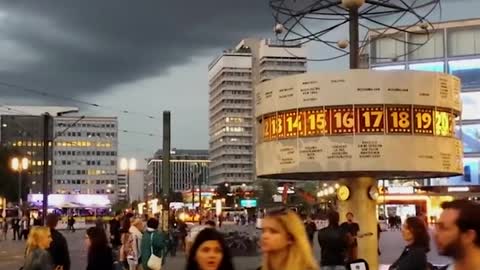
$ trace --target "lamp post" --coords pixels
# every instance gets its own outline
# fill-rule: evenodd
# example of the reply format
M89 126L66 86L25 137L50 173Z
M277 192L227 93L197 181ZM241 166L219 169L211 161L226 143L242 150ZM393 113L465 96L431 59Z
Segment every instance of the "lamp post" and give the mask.
M22 204L22 171L24 171L28 169L28 165L29 161L27 157L26 159L25 157L20 160L19 158L15 157L11 159L11 167L13 170L18 172L18 196L19 206L23 205Z
M126 159L128 158L122 158L120 164L120 168L122 171L126 171L126 199L129 204L130 202L130 171L135 170L136 170L136 159L134 158Z

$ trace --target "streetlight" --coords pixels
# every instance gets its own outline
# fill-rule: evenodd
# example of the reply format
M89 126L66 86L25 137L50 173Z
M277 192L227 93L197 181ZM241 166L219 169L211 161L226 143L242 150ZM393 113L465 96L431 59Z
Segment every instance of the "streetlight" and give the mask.
M28 158L22 158L21 161L16 157L14 157L11 161L11 167L13 170L18 172L18 194L19 206L23 205L22 204L22 171L24 171L28 169L28 165L29 161Z
M136 159L134 158L130 158L129 160L125 158L122 158L120 162L120 169L127 172L126 187L127 185L126 192L127 198L127 202L130 203L130 171L135 170L136 170Z

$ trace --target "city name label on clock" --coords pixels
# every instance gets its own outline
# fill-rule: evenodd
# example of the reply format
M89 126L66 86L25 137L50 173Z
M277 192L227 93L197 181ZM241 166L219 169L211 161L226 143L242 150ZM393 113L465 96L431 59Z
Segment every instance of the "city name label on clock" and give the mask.
M301 137L347 135L362 134L428 135L432 136L455 137L455 123L456 113L450 109L429 106L407 105L396 105L358 105L330 106L310 108L304 108L263 115L260 119L263 132L263 141Z

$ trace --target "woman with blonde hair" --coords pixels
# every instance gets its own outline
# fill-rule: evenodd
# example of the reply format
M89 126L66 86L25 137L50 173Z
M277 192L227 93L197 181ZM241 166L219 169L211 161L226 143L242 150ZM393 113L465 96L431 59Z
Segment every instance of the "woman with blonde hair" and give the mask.
M318 270L318 265L316 261L302 221L296 213L283 207L269 211L263 220L262 225L261 247L263 255L261 270Z
M33 227L30 231L27 241L26 246L26 254L25 263L22 270L60 270L61 267L54 268L49 252L47 250L52 242L52 238L48 227Z

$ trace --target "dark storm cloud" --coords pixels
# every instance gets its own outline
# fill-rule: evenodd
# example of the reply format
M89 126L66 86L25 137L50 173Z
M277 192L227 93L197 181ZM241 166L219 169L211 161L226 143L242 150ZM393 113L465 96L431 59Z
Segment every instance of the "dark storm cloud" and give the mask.
M200 55L209 49L217 49L234 46L239 39L257 33L268 32L273 23L267 0L146 0L142 1L118 0L30 1L15 1L0 2L0 57L7 66L0 65L0 80L21 84L67 95L82 95L99 91L118 84L168 72L168 68L177 65L187 63L195 56Z

